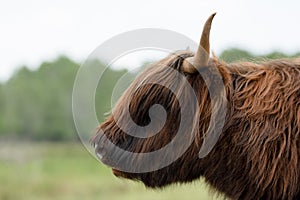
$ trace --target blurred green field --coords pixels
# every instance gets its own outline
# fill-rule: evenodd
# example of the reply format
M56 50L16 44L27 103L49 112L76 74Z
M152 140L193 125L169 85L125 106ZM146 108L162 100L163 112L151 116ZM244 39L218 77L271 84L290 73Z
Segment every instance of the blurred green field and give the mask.
M113 200L168 200L195 199L199 200L216 199L209 191L202 181L198 181L184 185L174 185L161 190L146 189L143 184L114 177L109 168L100 163L88 153L80 143L0 143L0 200L7 200L66 200L86 199L93 200L104 200L108 199Z

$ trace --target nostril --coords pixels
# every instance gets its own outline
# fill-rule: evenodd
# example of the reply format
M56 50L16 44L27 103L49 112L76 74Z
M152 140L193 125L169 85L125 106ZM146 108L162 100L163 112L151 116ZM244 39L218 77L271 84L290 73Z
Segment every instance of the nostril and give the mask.
M101 156L101 154L97 152L96 154L99 160L102 160L103 156L102 154Z
M105 154L104 149L103 147L97 144L95 146L95 152L97 157L101 160L103 158L104 154Z

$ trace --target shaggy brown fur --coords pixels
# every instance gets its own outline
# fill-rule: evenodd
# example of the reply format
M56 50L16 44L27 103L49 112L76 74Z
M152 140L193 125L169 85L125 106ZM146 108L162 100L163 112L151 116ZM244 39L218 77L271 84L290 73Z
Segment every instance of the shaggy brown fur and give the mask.
M220 98L226 98L228 102L225 126L217 143L212 150L206 157L199 159L198 155L211 115L211 101L207 87L199 73L191 75L184 74L193 88L199 101L199 108L194 116L199 126L197 134L188 150L178 159L167 167L149 173L128 173L113 169L115 175L130 179L142 181L147 187L161 187L173 183L188 182L202 177L217 191L232 199L300 199L300 139L299 135L300 127L300 60L280 60L268 61L260 64L248 63L226 64L215 57L209 61L209 66L204 69L208 72L212 66L217 67L221 74L226 88L226 93L220 93ZM191 52L180 52L177 54L173 54L161 61L151 66L140 74L121 98L115 109L114 116L110 116L100 127L111 141L122 148L134 152L150 152L161 148L170 142L176 133L180 121L178 101L168 89L158 85L145 85L133 92L136 87L145 79L154 78L176 86L176 90L184 96L178 77L171 76L164 71L169 67L180 71L180 66L185 58L192 56ZM129 99L131 99L129 110L133 121L139 125L147 125L150 119L148 113L150 107L157 103L163 105L167 112L167 120L162 130L156 135L145 139L135 138L124 133L115 123L115 119L122 118L123 105ZM99 141L102 136L98 133L91 142L101 145ZM106 153L104 160L110 160ZM103 151L98 145L97 152ZM213 74L209 77L214 81ZM186 95L187 106L189 102ZM186 132L187 137L191 134Z

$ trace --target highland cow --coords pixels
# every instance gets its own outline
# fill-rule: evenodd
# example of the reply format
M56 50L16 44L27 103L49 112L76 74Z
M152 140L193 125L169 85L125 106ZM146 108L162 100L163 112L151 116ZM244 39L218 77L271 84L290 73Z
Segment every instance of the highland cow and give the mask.
M112 115L100 126L97 134L93 137L92 142L95 146L98 157L106 164L113 167L113 172L116 176L141 181L148 187L160 188L173 183L186 183L202 177L216 191L231 199L300 199L300 69L300 60L279 59L257 63L245 62L230 64L220 61L216 56L210 57L209 33L214 15L212 15L205 24L198 49L195 54L187 50L176 52L162 60L151 65L136 78L120 99L116 106ZM196 119L188 125L191 129L186 129L184 135L191 143L181 156L165 167L150 172L127 172L117 167L118 164L110 162L110 156L115 153L113 148L105 148L105 144L108 140L121 149L136 153L126 161L126 166L145 166L158 164L152 161L140 163L139 154L156 151L171 142L179 128L179 123L185 123L180 115L180 109L190 109L192 118ZM165 108L166 118L161 130L142 134L146 137L135 137L129 134L118 126L117 122L123 118L127 102L130 115L134 123L140 126L147 126L151 121L151 106L158 104ZM218 108L221 100L226 100L226 118L217 142L206 156L200 158L198 154L205 139L208 129L214 129L219 126L217 120L213 122L214 126L210 127L210 120L213 113L213 108ZM180 77L168 72L168 68L175 70L185 77L192 88L197 98L197 106L189 101L190 95L184 91ZM213 99L209 91L209 84L218 84L214 67L221 76L225 90L216 90L217 100ZM154 79L173 87L173 92L160 84L140 84L147 79ZM185 99L185 103L180 105L174 92ZM135 129L129 126L127 131ZM122 155L118 155L122 163ZM191 137L193 130L196 134ZM203 74L208 81L204 81ZM172 151L165 153L171 155ZM180 150L180 142L177 145Z

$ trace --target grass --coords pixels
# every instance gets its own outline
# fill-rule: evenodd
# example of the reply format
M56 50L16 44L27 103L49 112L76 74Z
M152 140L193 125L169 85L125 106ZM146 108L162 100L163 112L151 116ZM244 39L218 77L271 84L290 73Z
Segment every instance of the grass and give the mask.
M199 200L204 199L214 199L201 180L193 183L184 185L173 185L161 190L146 189L142 183L135 182L114 177L109 168L100 163L85 150L83 146L79 143L8 143L0 145L0 199L3 200L64 200L80 200L85 199L94 200L154 200L168 200L195 199Z

